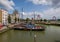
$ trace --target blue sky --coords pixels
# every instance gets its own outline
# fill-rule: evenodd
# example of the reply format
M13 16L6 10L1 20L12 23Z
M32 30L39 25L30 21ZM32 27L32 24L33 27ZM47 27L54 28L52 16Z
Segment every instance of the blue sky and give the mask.
M55 18L60 18L60 0L0 0L0 8L4 8L4 9L8 10L9 13L12 14L12 12L16 9L20 12L18 13L22 12L22 8L23 8L24 14L24 18L28 17L31 18L33 17L33 13L31 12L35 12L36 15L39 15L43 18L48 19L52 19L53 16L57 17ZM57 16L57 14L58 14L58 15Z
M18 10L20 12L21 12L23 7L23 11L26 12L35 12L33 11L42 12L43 10L47 10L49 7L46 5L38 5L31 3L33 2L29 2L26 0L16 0L18 1L14 0L13 0L15 4L15 7L14 8ZM27 15L23 16L26 18L27 17L32 18L34 16L25 16ZM9 12L10 12L10 11L9 10ZM11 12L12 12L12 11L11 10Z
M15 3L15 8L19 10L20 12L23 7L24 11L25 12L29 12L36 11L40 11L38 12L45 10L49 8L47 5L40 5L42 4L38 5L31 3L33 2L29 2L26 0L16 0L18 1L14 0L13 0Z
M21 12L23 7L23 11L26 12L35 12L33 11L39 12L43 12L43 11L48 9L51 8L47 5L38 4L38 5L31 3L33 2L29 2L26 0L16 0L18 1L14 0L13 0L15 4L15 9L19 10L19 12ZM27 16L30 18L34 17L32 16ZM26 15L24 16L27 17Z

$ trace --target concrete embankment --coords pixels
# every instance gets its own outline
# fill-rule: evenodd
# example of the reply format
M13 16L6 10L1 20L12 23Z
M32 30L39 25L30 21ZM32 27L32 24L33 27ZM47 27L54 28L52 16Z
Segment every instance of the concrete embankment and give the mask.
M5 26L0 29L0 33L1 33L5 32L10 29L6 26Z
M51 25L60 26L60 24L45 24L47 25Z
M60 24L58 23L51 23L43 22L39 22L41 23L37 23L35 24L40 24L49 25L60 26Z
M11 29L16 25L18 24L10 24L9 23L8 28Z
M0 33L2 33L11 29L15 26L13 25L18 25L16 24L9 24L8 26L4 26L0 29Z

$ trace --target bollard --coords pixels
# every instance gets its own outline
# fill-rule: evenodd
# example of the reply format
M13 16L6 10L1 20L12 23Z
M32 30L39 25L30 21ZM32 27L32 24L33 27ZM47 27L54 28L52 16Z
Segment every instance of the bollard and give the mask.
M34 42L36 42L36 35L34 35Z
M32 34L32 27L30 30L30 37Z

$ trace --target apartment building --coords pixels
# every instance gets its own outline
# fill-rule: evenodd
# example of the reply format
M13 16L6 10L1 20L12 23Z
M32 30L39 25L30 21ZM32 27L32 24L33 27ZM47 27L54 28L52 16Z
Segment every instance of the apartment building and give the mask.
M19 17L20 16L18 11L16 10L14 10L13 15L14 16L13 19L15 16L16 22L16 23L20 22L18 21Z
M4 25L7 25L8 23L8 12L6 10L2 9L0 9L0 23Z
M11 19L11 23L15 23L15 15L13 14L9 14Z
M19 21L18 20L20 15L19 14L17 10L14 10L12 14L9 14L11 19L11 23L18 23Z

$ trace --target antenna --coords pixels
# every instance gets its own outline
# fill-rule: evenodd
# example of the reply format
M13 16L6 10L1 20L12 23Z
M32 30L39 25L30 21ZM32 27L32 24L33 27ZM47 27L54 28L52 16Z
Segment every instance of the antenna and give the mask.
M35 19L35 11L34 13L34 21Z
M35 16L36 16L34 11L33 14L33 18L35 21Z
M22 20L23 18L23 7L22 9Z

